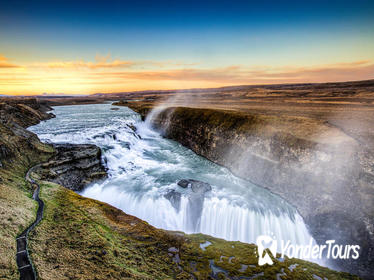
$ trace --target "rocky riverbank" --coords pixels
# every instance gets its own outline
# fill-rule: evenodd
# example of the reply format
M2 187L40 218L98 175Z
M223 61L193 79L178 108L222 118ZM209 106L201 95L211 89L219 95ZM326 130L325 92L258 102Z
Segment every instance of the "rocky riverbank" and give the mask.
M52 113L48 113L52 108L36 99L27 99L3 99L0 105L0 123L2 131L2 136L0 139L0 166L5 168L20 159L27 157L27 151L32 152L46 149L50 155L50 160L40 165L37 171L41 179L57 183L75 191L80 190L86 185L98 179L106 177L106 170L101 161L101 149L94 145L59 144L49 145L41 143L36 135L25 129L29 126L37 124L41 121L55 117ZM28 161L32 162L31 156Z
M103 166L101 156L101 151L99 147L89 144L56 144L52 146L56 152L54 156L47 162L40 165L38 169L34 172L38 174L39 179L56 183L74 191L80 191L88 184L96 180L105 178L107 176L105 167Z
M230 169L237 175L264 187L281 196L295 206L304 218L317 242L322 243L331 239L336 240L338 244L360 244L360 259L335 261L333 264L341 269L359 274L366 277L373 275L374 245L374 196L373 192L374 178L374 157L371 151L339 129L330 125L326 122L303 117L294 117L254 114L229 111L179 107L165 108L150 121L167 137L175 140L199 154ZM152 105L139 102L130 102L125 105L142 114L144 119Z
M27 236L24 230L31 224L33 212L35 205L28 196L33 191L23 177L26 172L31 166L49 159L48 163L38 165L39 178L60 182L72 189L78 189L95 180L105 177L106 173L101 161L101 152L99 148L93 145L57 145L53 146L41 143L36 135L25 128L29 126L54 117L52 113L47 112L53 109L33 98L23 98L10 99L1 99L0 108L0 182L1 186L0 191L2 202L2 216L8 216L2 235L2 240L7 247L3 248L0 257L0 277L5 276L12 278L17 276L14 264L16 252L12 255L14 248L12 243L13 235L22 232L21 236L27 240ZM23 262L31 263L25 258L21 260L17 254L17 261L21 266ZM26 276L22 273L21 277Z

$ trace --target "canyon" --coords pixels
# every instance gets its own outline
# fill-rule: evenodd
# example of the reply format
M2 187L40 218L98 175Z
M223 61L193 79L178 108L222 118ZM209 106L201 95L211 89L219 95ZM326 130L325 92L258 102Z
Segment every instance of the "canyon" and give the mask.
M327 240L335 240L340 244L357 244L361 247L359 260L335 260L330 264L341 269L368 276L373 275L372 264L374 257L374 195L373 191L374 173L373 137L370 122L373 116L373 90L360 89L360 84L341 83L343 84L300 85L300 89L295 86L278 86L278 99L272 95L272 102L261 101L266 92L255 98L254 104L244 99L242 105L231 88L223 100L203 92L199 94L193 93L194 97L181 96L113 103L122 106L127 106L138 112L166 137L177 141L202 156L214 162L229 168L233 173L279 195L295 206L306 222L311 233L318 243L322 244ZM326 99L332 99L340 88L339 98L335 97L335 102L326 103ZM351 121L344 121L342 110L346 110ZM251 90L244 94L244 89L238 88L240 94L250 96ZM303 104L291 109L296 99ZM252 91L254 95L258 94L260 87ZM357 103L357 95L361 96L361 101ZM300 90L304 91L303 96L298 95ZM361 116L364 111L367 117ZM329 113L325 112L327 105ZM339 103L344 99L344 104Z
M306 261L286 258L282 260L275 258L273 266L257 266L256 245L232 241L228 241L201 234L187 234L159 229L108 204L84 197L73 191L84 191L87 187L108 177L102 151L91 144L54 144L42 143L35 134L24 128L52 118L48 98L36 99L1 99L0 177L1 217L4 224L1 237L0 276L10 280L18 278L15 256L15 236L31 223L36 212L36 205L30 197L31 190L24 177L30 167L40 164L40 168L31 174L41 187L40 197L47 204L43 220L30 234L30 255L40 279L89 278L94 273L97 279L167 279L245 279L253 277L268 279L284 273L291 279L322 277L330 279L355 279L353 275L343 272L337 272ZM122 99L117 105L128 107L137 112L165 137L173 139L211 161L228 168L236 175L268 190L294 205L303 218L316 241L322 243L329 238L344 244L360 244L360 259L331 263L332 266L370 279L373 256L373 166L371 129L365 125L354 129L339 121L338 114L327 120L321 110L335 111L336 103L322 110L313 105L313 110L303 103L290 113L279 105L289 101L275 102L261 103L261 95L252 105L244 104L238 96L251 94L252 89L238 87L218 90L196 90L176 98L176 92L127 94L103 97L94 96L84 99L84 103L93 104ZM371 83L365 82L363 87L338 85L351 95L344 102L358 101L354 91L358 91L364 105L357 104L362 121L371 120L371 95L361 91L370 91ZM301 90L309 100L305 87L314 88L310 91L316 96L316 86L322 92L340 91L333 87L306 85ZM277 92L285 91L289 99L295 100L289 85L286 90L280 86ZM255 91L266 95L269 88L261 88ZM61 98L59 105L65 105ZM80 101L67 101L76 104Z
M314 141L298 129L298 120L290 119L291 124L283 119L281 125L273 118L214 110L177 107L169 107L153 117L150 121L164 136L175 140L199 154L217 163L227 167L236 174L279 195L297 208L309 227L312 234L318 242L323 243L327 240L335 240L339 244L357 244L361 246L361 258L359 262L344 260L339 262L347 271L354 267L367 268L372 261L373 233L371 225L373 218L373 198L370 194L373 181L373 170L366 167L373 165L373 158L369 151L361 150L357 142L337 129L322 126L321 129L326 129L325 138ZM292 134L292 125L299 134ZM303 126L307 120L301 120Z

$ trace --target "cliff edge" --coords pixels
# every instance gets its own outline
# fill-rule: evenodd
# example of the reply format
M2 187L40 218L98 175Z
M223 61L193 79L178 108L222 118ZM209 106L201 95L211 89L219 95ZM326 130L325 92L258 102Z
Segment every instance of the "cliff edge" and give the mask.
M304 219L316 241L322 244L327 240L333 239L339 244L357 244L361 246L359 260L337 260L331 265L369 278L374 273L372 263L374 259L374 228L373 224L374 214L374 157L372 152L353 138L327 122L303 117L264 115L221 110L181 107L169 107L154 115L150 121L154 127L160 130L164 136L176 140L196 153L230 169L235 174L269 190L279 195L297 208ZM151 105L132 102L125 105L142 114L144 118L150 110Z

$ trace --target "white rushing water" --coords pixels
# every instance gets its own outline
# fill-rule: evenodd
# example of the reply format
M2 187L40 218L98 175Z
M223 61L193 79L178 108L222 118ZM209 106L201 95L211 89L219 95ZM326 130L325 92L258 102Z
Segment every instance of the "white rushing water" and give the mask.
M109 175L108 179L88 186L81 194L110 204L129 214L136 216L159 228L184 231L188 233L199 232L226 239L254 243L258 235L270 234L278 240L290 240L292 244L307 245L311 237L301 217L288 203L264 189L256 186L231 174L228 170L201 157L176 142L164 138L141 120L139 115L126 107L115 107L119 110L110 110L114 107L109 104L81 105L54 107L56 118L43 122L29 129L36 133L42 141L57 143L92 143L102 148ZM176 185L180 179L194 179L209 183L213 189L206 193L204 199L192 200L190 190ZM174 206L165 196L171 189L181 193L180 205Z

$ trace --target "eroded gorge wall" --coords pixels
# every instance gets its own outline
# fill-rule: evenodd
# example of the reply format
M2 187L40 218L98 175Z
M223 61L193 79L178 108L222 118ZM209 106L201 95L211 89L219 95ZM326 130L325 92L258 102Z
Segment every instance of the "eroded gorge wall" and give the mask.
M337 261L333 264L342 269L362 275L373 275L374 235L373 225L374 209L374 167L374 162L372 152L338 129L325 123L310 119L246 114L226 111L177 107L165 109L151 120L153 126L160 130L164 136L176 140L196 153L230 169L235 174L269 190L279 195L295 206L303 217L315 239L322 244L327 240L334 239L339 244L357 244L361 246L360 257L357 261L351 260Z

